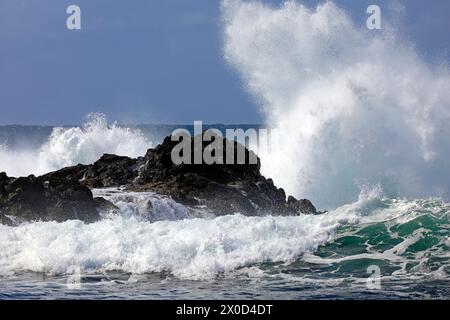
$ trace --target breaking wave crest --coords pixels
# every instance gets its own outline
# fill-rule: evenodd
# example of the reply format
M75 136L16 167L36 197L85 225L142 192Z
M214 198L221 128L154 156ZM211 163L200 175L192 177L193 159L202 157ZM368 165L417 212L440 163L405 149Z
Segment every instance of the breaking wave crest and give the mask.
M317 245L330 239L330 230L334 228L337 222L332 220L321 225L314 223L310 217L245 217L238 214L210 219L197 219L178 221L163 221L152 223L145 223L138 219L117 217L88 225L75 221L60 223L34 223L12 228L0 226L1 234L0 273L27 270L52 274L66 273L72 265L81 266L84 271L95 270L119 270L132 273L169 272L181 278L208 278L253 264L268 262L293 261L303 252L314 249Z
M249 267L264 270L267 264L289 265L307 262L312 269L310 276L315 274L314 265L327 265L331 266L329 278L339 277L341 267L350 261L366 266L368 260L378 261L381 266L384 260L389 266L383 269L396 275L412 270L427 275L431 272L437 272L442 276L449 272L448 257L450 243L449 217L450 205L438 200L419 201L391 200L384 198L378 187L362 193L358 201L320 216L275 217L271 216L248 217L238 214L219 217L186 219L188 210L170 200L147 195L155 207L157 219L148 216L148 206L143 204L139 194L109 189L109 198L122 210L122 215L113 215L90 225L79 221L68 221L63 223L45 222L28 223L16 227L0 226L0 275L29 271L54 275L70 273L74 265L87 273L96 273L116 270L133 274L164 272L183 279L210 279L221 275L234 274ZM162 220L166 211L168 220Z
M108 153L132 157L136 157L144 155L147 149L152 147L152 142L147 139L140 131L124 127L118 126L116 123L108 124L106 117L102 114L89 114L86 123L79 127L59 127L54 129L47 142L35 150L10 150L8 147L0 145L0 169L13 176L25 176L31 174L42 174L69 166L80 164L89 164L99 159L104 153Z
M384 17L384 31L368 31L364 25L356 25L345 11L330 0L312 9L296 1L287 1L279 6L271 6L258 1L222 0L225 42L224 50L226 59L241 75L246 87L260 105L268 126L275 128L279 135L270 152L261 153L263 174L274 179L275 184L285 188L287 193L310 199L320 207L332 208L355 200L362 185L380 184L386 193L394 197L402 196L417 197L441 196L450 199L450 163L448 159L450 155L450 75L445 63L433 65L424 61L412 44L405 42Z

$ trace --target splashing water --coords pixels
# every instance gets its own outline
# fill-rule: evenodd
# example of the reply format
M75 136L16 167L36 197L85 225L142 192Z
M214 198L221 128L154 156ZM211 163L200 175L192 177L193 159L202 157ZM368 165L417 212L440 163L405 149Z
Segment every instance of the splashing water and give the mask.
M99 159L103 154L108 153L125 156L136 157L144 155L147 150L152 147L152 142L147 139L139 130L135 130L128 128L119 126L115 123L109 125L105 115L94 113L88 115L86 123L80 127L60 128L55 128L45 144L40 146L39 150L8 150L8 148L0 145L0 171L6 171L9 175L18 176L22 176L32 174L41 174L78 164L89 164Z
M121 211L92 224L86 224L79 221L26 223L15 227L0 225L0 298L72 297L77 298L263 298L444 298L450 295L448 284L450 268L450 204L437 198L407 200L392 194L448 196L450 188L446 178L450 170L445 157L450 154L447 138L449 77L447 71L425 64L412 47L402 41L393 33L370 34L356 27L346 14L330 1L311 10L292 0L278 8L237 0L222 1L226 36L225 51L228 61L240 71L249 90L260 101L269 125L276 127L280 140L270 153L260 154L264 172L291 193L311 198L323 206L336 208L324 215L287 217L269 216L246 217L238 214L213 218L199 207L196 213L168 198L149 193L127 192L121 189L94 190L95 196L103 196L115 204ZM142 155L151 143L138 132L107 123L103 116L94 116L82 128L56 128L47 143L36 152L16 153L1 146L0 167L21 175L32 172L47 171L80 162L93 162L104 152L133 156ZM381 273L381 290L367 292L368 266L379 266ZM81 290L68 290L66 284L76 266L83 273Z
M120 296L126 297L136 290L142 290L143 298L151 293L150 286L161 286L159 293L164 297L171 297L171 291L166 287L205 286L204 298L215 292L210 286L223 286L220 297L233 286L237 292L230 296L239 297L241 293L265 294L269 297L344 297L348 294L352 298L366 295L367 267L375 265L381 269L382 289L370 294L382 297L444 297L449 293L447 286L450 269L450 205L439 200L397 200L384 198L379 188L364 191L357 201L320 216L275 217L271 216L247 217L238 214L219 217L187 219L188 210L170 199L128 192L119 189L95 190L95 195L104 195L121 209L122 214L109 216L96 223L86 224L79 221L26 223L17 227L0 226L0 277L12 286L2 292L19 292L15 278L18 274L21 280L24 274L44 274L46 279L65 279L70 276L75 265L86 276L85 291L80 291L81 295L96 297L112 290L121 290ZM153 203L154 213L147 205L148 200ZM62 294L64 290L59 289L49 295ZM187 293L179 293L185 297L193 297ZM39 280L37 290L43 290ZM109 286L103 281L114 281ZM238 279L238 283L230 284L234 279ZM27 289L30 296L34 289ZM122 280L117 284L114 278ZM28 281L26 288L32 288Z
M242 76L248 90L260 104L268 125L277 129L278 138L270 153L261 153L263 174L273 177L275 183L286 189L288 193L311 199L321 207L333 207L354 201L362 185L381 185L388 195L416 197L442 196L450 200L450 163L448 159L450 155L450 77L448 69L440 65L430 65L424 62L412 45L407 43L396 34L393 27L386 21L384 31L374 32L355 25L346 12L330 1L311 9L296 1L287 1L278 8L256 2L225 0L222 3L225 40L225 58Z

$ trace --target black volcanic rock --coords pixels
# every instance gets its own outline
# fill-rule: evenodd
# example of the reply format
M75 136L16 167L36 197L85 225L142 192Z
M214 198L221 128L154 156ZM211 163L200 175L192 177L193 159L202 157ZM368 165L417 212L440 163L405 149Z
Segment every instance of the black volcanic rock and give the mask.
M318 214L317 210L309 200L298 200L293 197L286 198L285 190L276 187L271 179L266 179L260 172L260 159L255 156L256 164L250 164L251 152L245 148L245 164L239 164L174 164L171 157L172 150L178 143L167 137L162 144L153 149L149 149L144 157L135 159L113 155L104 155L92 165L77 165L46 174L40 177L10 178L4 173L0 173L0 222L10 224L34 220L53 221L63 221L73 219L78 219L88 222L97 221L100 217L100 211L107 209L118 209L103 198L94 199L90 188L100 188L124 186L129 191L150 191L163 195L169 196L178 202L188 206L206 206L207 210L216 215L239 213L246 215L262 215L267 214L282 215ZM216 136L223 145L223 160L227 149L233 147L236 161L237 148L244 148L235 141L228 141ZM191 159L193 163L194 151L194 138L191 138ZM202 152L209 143L203 142L200 148Z
M78 180L72 179L66 179L57 175L50 176L45 179L41 177L37 178L31 174L29 177L13 178L7 177L5 173L0 173L0 223L5 224L12 225L27 221L53 221L62 222L67 220L76 219L88 222L99 220L101 211L110 208L114 207L105 200L100 198L94 199L91 190L83 185Z
M317 212L313 205L307 200L298 201L291 196L289 205L286 201L286 195L283 189L276 187L271 179L266 179L260 172L260 161L259 157L256 164L248 164L252 152L245 148L245 164L187 164L175 165L170 158L173 147L179 142L172 142L168 136L161 145L149 150L145 156L137 180L128 188L139 191L149 190L162 194L171 196L174 200L187 205L204 205L217 215L233 214L237 212L247 215L269 214L276 215L316 214ZM234 141L228 141L220 138L223 144L223 159L225 159L226 146L234 148L236 157L238 147L243 147ZM193 163L194 143L192 139L191 162ZM203 149L210 143L203 142Z
M298 200L294 197L289 195L288 199L287 204L288 207L296 212L305 213L303 214L314 213L318 213L316 209L312 203L307 199Z
M105 154L92 165L79 165L62 169L58 171L49 173L41 177L44 179L50 179L54 177L58 177L58 179L67 179L80 181L85 186L92 188L116 187L132 183L138 174L137 165L138 160L127 157Z

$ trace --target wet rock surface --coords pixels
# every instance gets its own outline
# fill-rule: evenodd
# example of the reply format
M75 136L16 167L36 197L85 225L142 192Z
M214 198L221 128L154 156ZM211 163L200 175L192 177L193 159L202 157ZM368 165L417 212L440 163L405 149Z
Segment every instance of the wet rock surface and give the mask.
M260 161L257 157L256 164L249 164L252 153L237 143L218 138L223 145L223 160L227 148L233 148L235 157L241 147L245 153L245 164L174 164L171 157L172 150L177 143L167 137L158 147L148 150L145 156L136 159L107 154L91 165L79 165L62 169L39 177L32 176L20 178L7 177L4 173L0 173L0 222L10 224L29 220L60 221L75 219L90 222L98 220L102 210L114 208L114 206L102 198L94 199L90 188L102 188L124 186L129 191L149 191L168 196L178 202L188 206L206 206L207 210L216 215L239 213L246 215L259 215L263 214L282 215L319 214L309 199L298 200L293 197L286 198L285 190L276 187L271 179L266 179L260 172ZM192 137L191 163L194 163L195 143ZM202 152L209 143L203 142L200 146Z
M61 179L57 174L45 178L32 176L16 178L9 177L4 173L0 173L0 221L2 224L13 225L31 221L53 221L62 222L67 220L76 219L88 222L93 222L100 219L100 212L109 209L113 207L110 203L100 198L94 198L90 189L82 184L77 180L71 179Z
M171 159L171 151L178 142L172 142L168 136L162 144L153 149L148 150L135 183L127 187L134 190L149 190L171 196L174 200L187 205L204 205L217 215L233 214L237 212L247 215L271 214L276 215L297 215L303 213L318 213L313 205L308 201L310 205L291 197L289 205L284 190L276 187L271 179L266 179L260 172L260 162L258 158L256 164L249 164L251 155L249 150L245 149L245 164L187 164L175 165ZM223 159L227 159L225 154L227 146L235 149L234 155L237 155L239 143L222 140L223 146ZM194 163L194 147L192 147L192 159L190 163ZM203 144L203 149L208 145Z

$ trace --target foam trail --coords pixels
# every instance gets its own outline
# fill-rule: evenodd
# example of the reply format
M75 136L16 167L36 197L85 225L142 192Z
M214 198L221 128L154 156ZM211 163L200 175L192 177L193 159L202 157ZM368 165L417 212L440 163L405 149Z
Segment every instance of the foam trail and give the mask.
M447 67L426 64L413 47L398 36L388 22L384 20L385 31L369 31L363 26L357 26L341 8L329 1L314 8L309 8L296 1L288 1L276 8L256 1L224 0L222 4L225 41L224 48L225 58L241 75L248 91L257 99L268 125L276 128L279 136L270 153L261 153L263 174L272 177L275 183L294 195L311 199L321 207L333 207L354 201L362 185L381 185L387 195L417 197L440 196L450 199L450 164L448 160L450 156L450 77Z
M191 219L188 209L170 199L147 193L141 194L115 189L98 189L93 192L99 196L104 196L120 208L122 214L111 215L95 223L87 224L80 221L27 223L14 227L0 225L0 276L18 274L29 271L57 275L69 274L79 267L84 274L99 274L111 270L137 274L166 272L183 279L211 279L222 275L234 277L257 265L268 263L289 265L293 262L335 265L335 272L329 270L331 278L343 276L348 280L348 274L340 269L340 264L351 261L360 262L365 259L382 260L401 268L395 272L408 272L407 266L412 263L417 276L427 277L431 270L439 270L440 275L447 277L449 241L449 228L448 217L450 205L439 200L399 200L383 198L378 187L363 191L356 202L319 216L307 215L286 217L276 216L247 217L239 214L211 218Z
M105 115L96 113L88 115L86 124L80 127L62 128L64 127L55 128L52 133L47 142L37 150L9 150L4 146L0 148L0 171L6 171L9 175L16 176L23 176L31 174L42 174L65 167L78 164L89 164L97 160L105 153L110 153L125 156L135 157L144 155L147 149L152 147L152 142L147 139L139 130L135 130L125 127L121 127L114 123L109 125Z
M181 278L199 279L213 278L219 274L231 272L243 267L257 263L270 262L292 262L305 252L312 252L320 245L330 240L338 226L351 220L353 215L281 217L246 217L238 214L210 219L191 219L179 221L162 221L151 223L134 218L117 216L91 224L85 224L79 221L69 221L64 223L38 222L14 227L0 226L0 276L25 271L44 272L50 274L61 274L70 273L71 266L79 266L84 272L95 271L119 270L134 273L142 273L167 271Z
M152 192L134 192L124 191L123 188L104 188L102 189L92 189L94 197L101 197L109 201L119 208L122 215L126 217L140 217L146 221L175 220L179 220L188 218L192 216L187 208L168 197L156 194Z

